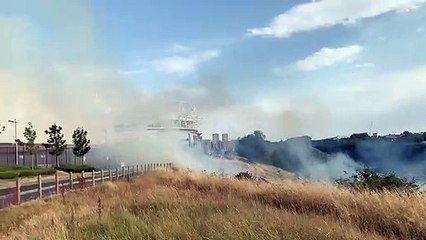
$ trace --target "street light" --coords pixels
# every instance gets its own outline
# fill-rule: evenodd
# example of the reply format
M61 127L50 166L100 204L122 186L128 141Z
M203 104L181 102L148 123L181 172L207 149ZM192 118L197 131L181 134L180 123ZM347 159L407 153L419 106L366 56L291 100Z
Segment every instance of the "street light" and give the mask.
M15 126L15 164L18 165L19 165L18 147L17 130L17 123L18 123L16 119L12 120L8 120L9 123L13 123Z

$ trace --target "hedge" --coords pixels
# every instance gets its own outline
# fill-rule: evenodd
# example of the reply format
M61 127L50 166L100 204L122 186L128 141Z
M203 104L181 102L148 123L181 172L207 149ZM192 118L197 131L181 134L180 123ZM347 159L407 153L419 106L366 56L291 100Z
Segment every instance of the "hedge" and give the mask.
M66 164L64 165L60 165L59 167L55 167L55 169L66 172L71 172L78 173L83 171L87 172L91 172L91 171L95 170L95 168L91 166L87 165L80 165Z
M12 179L20 177L31 177L39 175L51 175L55 173L56 171L55 169L47 168L43 168L37 167L33 169L29 167L25 166L0 166L0 179Z

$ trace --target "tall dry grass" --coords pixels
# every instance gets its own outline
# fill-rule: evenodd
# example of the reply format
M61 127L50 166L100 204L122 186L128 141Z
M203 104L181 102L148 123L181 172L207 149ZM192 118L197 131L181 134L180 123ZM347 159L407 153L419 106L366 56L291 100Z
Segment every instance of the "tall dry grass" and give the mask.
M107 183L94 189L88 189L59 196L43 201L37 201L20 206L0 211L0 233L7 239L426 239L426 201L423 194L359 192L354 192L325 185L289 181L278 184L260 184L227 178L184 172L155 172L129 183L125 182Z

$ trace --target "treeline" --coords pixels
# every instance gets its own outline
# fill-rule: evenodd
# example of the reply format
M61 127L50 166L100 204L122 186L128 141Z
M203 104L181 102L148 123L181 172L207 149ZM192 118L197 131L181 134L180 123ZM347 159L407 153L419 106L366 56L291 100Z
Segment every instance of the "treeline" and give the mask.
M353 134L349 138L317 140L313 141L309 136L298 137L289 139L285 141L272 142L267 140L265 134L258 130L238 140L237 154L242 157L246 158L250 161L269 164L282 169L299 174L304 172L311 164L326 163L332 159L337 159L335 156L340 153L349 156L356 162L361 163L357 166L364 166L364 169L357 169L355 174L345 178L334 178L338 184L354 188L368 188L374 190L394 189L403 190L415 190L419 189L416 180L422 177L426 154L426 144L423 143L425 134L423 133L414 134L407 132L389 138L376 136L372 137L367 134ZM402 169L410 169L411 176L406 178L407 173ZM348 174L342 169L341 175ZM328 164L323 166L331 167ZM342 157L337 160L343 160Z
M426 144L423 143L426 141L426 133L413 133L406 131L398 135L375 136L371 136L366 133L354 134L347 138L334 138L319 140L313 140L311 145L315 148L327 154L331 154L342 153L348 156L355 161L367 165L372 166L376 165L379 169L384 167L388 163L398 163L411 164L423 162L426 156ZM393 171L398 169L390 169Z
M319 140L313 140L308 136L292 138L285 141L272 142L267 140L265 134L261 131L257 130L250 134L239 139L237 149L237 155L253 161L270 164L291 171L297 171L300 167L300 159L301 157L323 161L327 161L328 156L339 154L343 154L349 157L356 162L382 170L398 171L397 166L402 163L409 164L417 164L423 162L426 156L426 133L413 133L406 131L397 135L377 136L371 136L366 133L353 134L349 137L345 138L334 138ZM400 163L392 165L396 168L385 169L391 165L387 163Z
M56 168L60 166L59 158L58 157L63 154L67 147L67 145L63 131L62 133L63 128L57 124L53 124L46 130L43 132L48 136L45 142L41 144L48 152L51 155L55 157L55 162ZM87 137L88 133L83 127L79 127L73 131L72 137L73 147L72 151L76 159L77 158L80 158L83 166L83 161L84 157L91 149L90 145L90 141ZM25 148L25 152L31 156L31 168L34 168L34 158L35 154L39 151L40 145L36 144L37 134L36 130L35 130L33 125L30 121L23 132L25 142L18 139L15 140L17 144L22 144ZM5 130L4 126L0 124L0 134Z
M259 130L253 131L253 133L239 139L237 147L237 154L241 157L247 158L248 160L272 165L292 172L298 172L302 167L302 158L309 159L316 159L320 161L327 161L327 154L324 153L312 147L311 142L311 138L307 136L300 137L289 139L285 141L273 142L266 140L265 134Z

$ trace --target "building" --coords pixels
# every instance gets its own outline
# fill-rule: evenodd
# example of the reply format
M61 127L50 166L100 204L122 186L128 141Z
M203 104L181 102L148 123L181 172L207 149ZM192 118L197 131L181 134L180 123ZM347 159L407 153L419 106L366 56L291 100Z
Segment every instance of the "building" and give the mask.
M41 166L45 167L54 166L56 163L56 157L49 154L49 149L43 144L35 144L39 147L37 153L32 156L28 154L23 144L18 144L18 161L19 165L31 166L32 158L33 157L35 166ZM15 143L0 143L0 165L16 165ZM58 161L62 164L68 164L74 162L74 156L72 151L73 145L67 145L67 147L63 153L58 157Z
M223 158L223 157L231 159L235 156L236 145L238 141L239 140L229 140L229 136L228 133L224 133L220 135L219 133L214 133L211 140L205 139L202 140L202 145L203 153L210 156ZM221 135L221 140L220 138Z
M220 142L219 134L218 133L214 133L212 136L212 140L213 150L215 152L221 149Z
M202 139L202 143L203 153L207 155L211 155L213 152L213 150L212 141L208 139L204 139L203 141Z
M228 134L229 133L223 133L222 136L222 141L224 142L228 142L229 141Z

